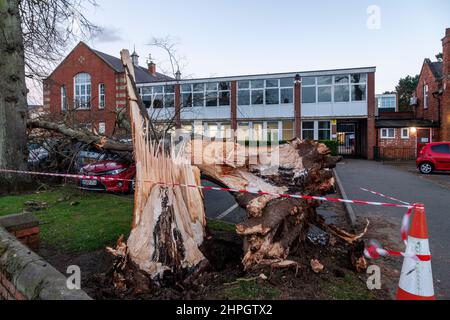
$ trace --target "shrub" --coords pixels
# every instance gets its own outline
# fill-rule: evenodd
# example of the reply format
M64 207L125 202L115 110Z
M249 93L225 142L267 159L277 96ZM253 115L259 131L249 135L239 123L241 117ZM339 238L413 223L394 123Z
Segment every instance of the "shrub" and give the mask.
M338 142L335 140L320 140L319 142L324 144L330 149L332 157L333 156L337 156L338 154Z

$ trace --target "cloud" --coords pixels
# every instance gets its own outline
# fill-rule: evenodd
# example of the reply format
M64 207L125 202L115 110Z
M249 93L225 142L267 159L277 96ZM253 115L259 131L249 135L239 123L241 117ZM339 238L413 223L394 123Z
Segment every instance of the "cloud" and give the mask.
M90 40L93 42L102 43L107 43L121 41L123 40L119 30L115 28L104 27L100 27L96 33L94 34Z

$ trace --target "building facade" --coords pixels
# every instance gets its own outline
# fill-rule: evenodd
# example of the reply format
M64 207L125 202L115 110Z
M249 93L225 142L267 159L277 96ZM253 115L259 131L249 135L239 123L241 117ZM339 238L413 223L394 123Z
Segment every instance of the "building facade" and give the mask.
M177 125L186 131L205 135L211 137L225 138L229 129L236 130L238 141L271 140L286 141L296 137L315 140L338 140L340 154L372 158L376 140L375 133L375 67L363 68L240 76L145 83L137 84L144 104L152 116L163 120L175 116Z
M239 141L258 140L274 140L285 141L297 137L316 140L337 140L339 144L339 154L372 158L376 142L375 119L375 67L238 76L183 80L177 80L156 72L156 65L150 61L147 68L139 67L137 53L132 56L136 69L136 81L143 103L153 119L161 120L174 119L177 127L189 132L198 133L212 137L225 137L230 129L237 130ZM120 59L92 49L81 41L44 82L44 104L50 111L51 116L60 119L69 116L79 127L90 128L101 134L112 136L117 134L116 113L126 107L126 94L124 69Z
M382 158L397 159L415 159L418 153L424 145L431 142L450 141L450 28L447 28L442 43L442 61L437 61L433 62L429 59L425 59L420 74L418 84L411 102L413 108L413 112L391 112L381 109L377 118L376 124L377 132L377 156Z

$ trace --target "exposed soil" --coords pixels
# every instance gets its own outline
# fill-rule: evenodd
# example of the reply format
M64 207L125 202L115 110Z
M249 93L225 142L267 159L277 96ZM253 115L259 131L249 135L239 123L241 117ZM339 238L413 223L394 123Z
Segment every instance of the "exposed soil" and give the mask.
M393 259L380 260L375 263L382 269L383 290L368 291L366 283L368 275L354 272L351 267L347 244L331 236L331 243L325 246L316 245L306 239L289 258L299 265L288 269L272 269L268 267L261 267L248 272L243 271L240 263L242 256L242 239L231 231L211 230L211 237L205 241L202 250L210 262L210 267L187 283L175 282L165 288L147 284L148 281L140 276L134 280L144 285L119 292L112 285L112 257L104 250L89 253L75 254L62 253L43 244L38 253L64 274L68 265L79 265L82 271L82 287L93 299L136 299L157 300L180 299L190 300L215 299L365 299L392 299L398 277L399 260ZM343 208L340 204L328 203L320 209L327 220L341 227L346 225ZM366 238L382 239L385 243L390 241L385 232L392 233L393 225L383 220L373 219L371 223L370 231ZM310 265L311 259L317 259L324 267L324 272L315 274ZM358 230L362 230L365 225L362 220Z

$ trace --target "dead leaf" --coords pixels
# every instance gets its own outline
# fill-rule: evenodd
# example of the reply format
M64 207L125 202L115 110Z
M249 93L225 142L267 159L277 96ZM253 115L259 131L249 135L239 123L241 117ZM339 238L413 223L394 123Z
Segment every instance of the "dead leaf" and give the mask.
M324 266L316 259L312 259L310 264L312 269L315 273L320 273L324 271Z

